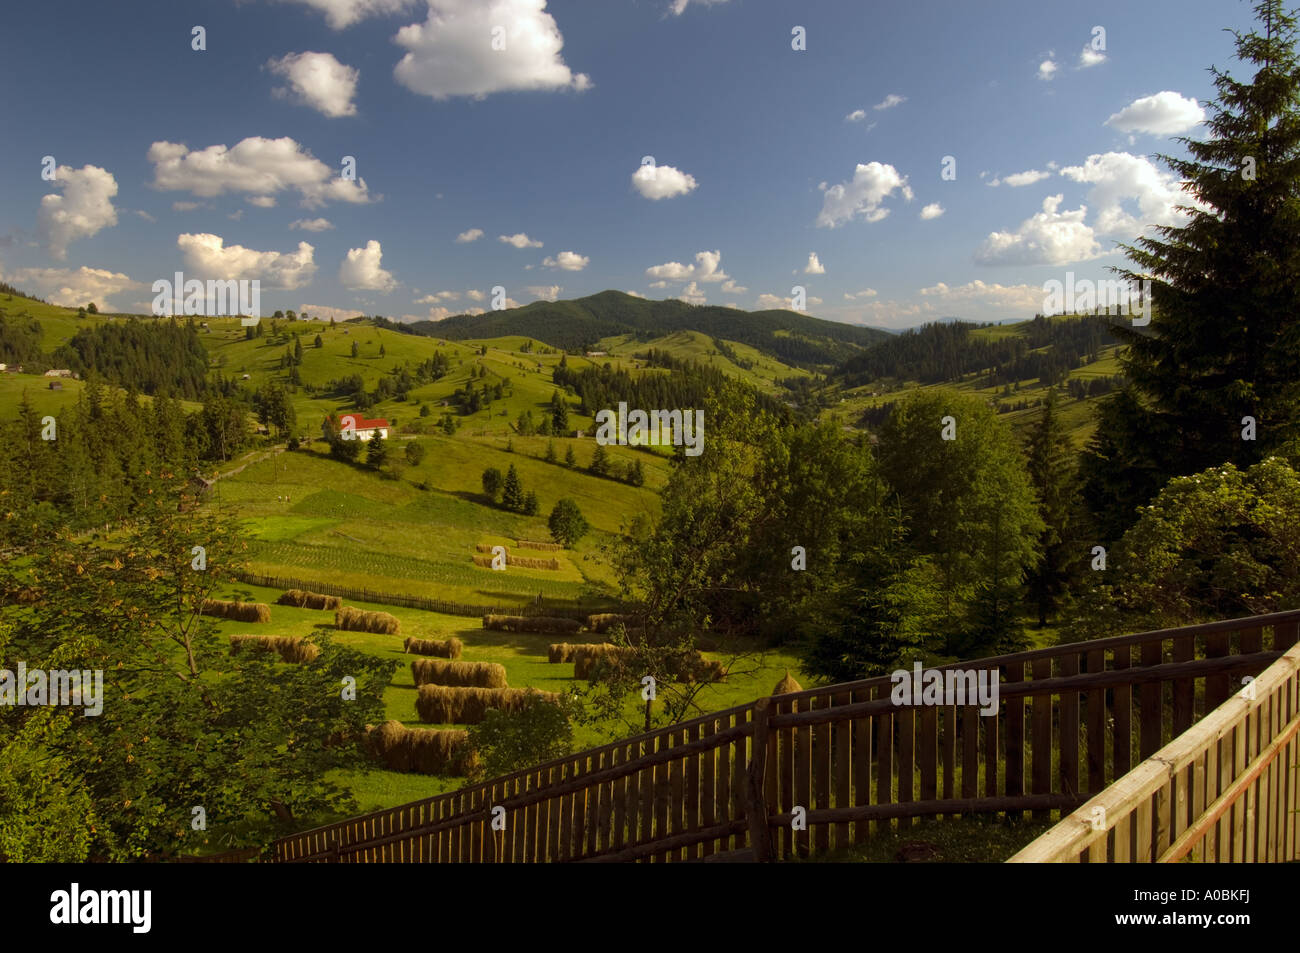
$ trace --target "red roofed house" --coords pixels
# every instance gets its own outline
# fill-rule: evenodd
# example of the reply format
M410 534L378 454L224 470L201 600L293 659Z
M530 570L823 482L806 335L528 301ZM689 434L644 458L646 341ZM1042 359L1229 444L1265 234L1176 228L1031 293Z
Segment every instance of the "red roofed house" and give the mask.
M389 421L383 418L371 419L365 418L359 414L350 413L342 415L338 418L337 430L342 435L350 430L354 436L343 439L358 439L364 441L368 441L376 436L382 439L388 439L389 433ZM330 433L330 421L326 420L322 426L323 435L328 437Z

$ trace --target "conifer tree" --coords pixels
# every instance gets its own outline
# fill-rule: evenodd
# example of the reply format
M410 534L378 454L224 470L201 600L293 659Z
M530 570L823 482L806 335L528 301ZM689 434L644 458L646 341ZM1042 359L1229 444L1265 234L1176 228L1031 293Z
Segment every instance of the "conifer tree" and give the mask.
M515 466L513 464L508 468L502 488L502 506L512 511L522 511L525 499L522 485Z
M1128 346L1122 362L1129 393L1106 402L1128 406L1099 413L1098 430L1084 460L1085 495L1108 539L1113 538L1136 519L1136 512L1171 478L1230 461L1243 468L1300 440L1300 328L1295 321L1300 304L1300 124L1300 68L1295 49L1297 25L1280 0L1259 0L1253 8L1263 30L1235 34L1237 58L1255 71L1249 83L1211 67L1218 98L1209 103L1208 138L1179 137L1191 158L1160 157L1187 185L1186 224L1157 227L1155 234L1123 247L1134 265L1118 272L1130 280L1150 279L1154 313L1149 327L1117 327L1116 333ZM1243 439L1246 417L1255 418L1255 439Z
M1042 558L1028 576L1028 587L1037 609L1039 628L1045 626L1049 615L1057 611L1079 564L1082 542L1078 537L1077 476L1073 447L1059 410L1057 391L1049 390L1044 406L1044 412L1029 438L1027 468L1031 483L1037 493L1040 514L1046 527L1040 537Z

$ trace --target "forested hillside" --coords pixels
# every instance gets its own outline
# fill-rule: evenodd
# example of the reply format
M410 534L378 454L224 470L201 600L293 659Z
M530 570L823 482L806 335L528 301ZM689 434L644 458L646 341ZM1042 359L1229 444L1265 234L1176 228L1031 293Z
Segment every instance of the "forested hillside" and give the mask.
M453 316L437 322L419 322L398 327L409 332L457 340L490 338L511 335L528 335L565 350L579 351L594 347L602 338L629 333L648 341L674 331L691 330L749 345L788 364L803 367L831 365L843 361L867 346L889 338L888 332L823 320L791 311L766 311L748 312L717 306L699 307L673 299L658 301L639 298L616 291L607 291L584 298L554 302L538 301L520 308L469 315Z

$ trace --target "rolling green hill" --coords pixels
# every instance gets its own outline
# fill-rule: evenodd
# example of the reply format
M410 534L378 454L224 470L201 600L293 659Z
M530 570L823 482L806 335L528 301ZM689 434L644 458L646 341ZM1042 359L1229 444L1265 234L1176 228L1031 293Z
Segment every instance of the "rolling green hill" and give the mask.
M678 331L692 331L744 344L783 363L805 367L823 367L842 362L867 347L892 336L884 331L828 321L787 310L749 312L717 306L695 306L676 300L649 300L614 291L606 291L583 298L552 302L538 301L522 307L473 315L456 315L437 322L418 322L402 327L411 333L457 340L495 338L507 335L528 334L552 346L573 351L593 349L602 339L629 334L644 342Z

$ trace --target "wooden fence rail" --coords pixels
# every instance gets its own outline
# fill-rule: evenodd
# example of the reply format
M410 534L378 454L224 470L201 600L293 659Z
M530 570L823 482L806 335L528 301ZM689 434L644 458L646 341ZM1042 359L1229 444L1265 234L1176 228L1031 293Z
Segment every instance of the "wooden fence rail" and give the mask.
M746 849L758 860L806 856L859 844L880 830L909 827L917 817L996 813L1044 817L1083 805L1227 700L1238 679L1273 666L1300 639L1300 610L1065 645L944 666L939 670L982 671L998 678L999 699L994 713L981 715L981 704L895 705L888 676L765 698L434 797L282 838L273 845L277 861L376 862L388 861L527 862L637 860L651 862L701 860ZM1280 701L1259 718L1287 721L1296 715L1294 699L1289 710ZM1272 742L1239 748L1242 773ZM805 817L806 829L794 829L795 814Z
M1175 862L1189 856L1193 861L1276 862L1300 859L1300 776L1300 647L1299 643L1219 707L1014 856L1011 862Z

